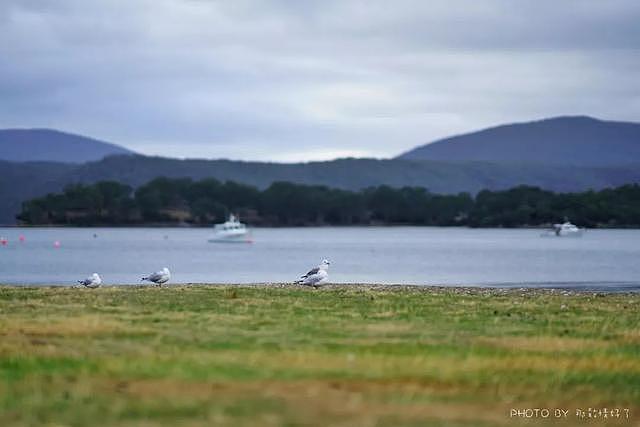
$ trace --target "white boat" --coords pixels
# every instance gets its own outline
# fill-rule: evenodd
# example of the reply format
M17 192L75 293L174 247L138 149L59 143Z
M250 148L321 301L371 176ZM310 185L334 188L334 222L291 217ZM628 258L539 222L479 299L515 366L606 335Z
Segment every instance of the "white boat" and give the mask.
M554 224L553 228L542 234L543 237L581 237L584 231L584 230L569 222L570 221L566 221L561 224Z
M213 234L208 240L210 242L233 243L253 243L248 229L245 224L241 223L235 215L231 214L226 222L219 224L215 224Z

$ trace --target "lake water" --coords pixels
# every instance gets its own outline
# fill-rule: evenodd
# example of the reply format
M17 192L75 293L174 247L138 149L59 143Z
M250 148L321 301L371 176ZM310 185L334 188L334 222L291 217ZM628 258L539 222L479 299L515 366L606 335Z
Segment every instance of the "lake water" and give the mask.
M172 282L245 283L290 282L325 258L331 260L330 281L340 283L361 283L570 287L613 290L640 290L640 230L590 230L581 238L541 238L539 229L482 229L415 227L326 227L322 228L303 228L253 229L254 244L224 244L208 243L209 229L167 228L91 228L36 228L32 229L0 228L0 236L8 238L8 244L0 247L0 284L71 284L93 272L99 272L107 284L137 284L143 275L166 266L173 272Z

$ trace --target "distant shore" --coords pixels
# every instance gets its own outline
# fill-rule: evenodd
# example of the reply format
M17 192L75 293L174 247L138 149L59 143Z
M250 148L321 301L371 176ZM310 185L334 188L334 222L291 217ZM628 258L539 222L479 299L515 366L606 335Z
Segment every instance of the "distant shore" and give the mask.
M387 228L406 227L429 228L448 228L471 229L494 229L517 230L521 229L540 230L547 230L552 228L553 224L513 226L515 227L495 226L479 227L463 225L433 225L399 224L384 224L367 224L333 225L329 224L309 225L256 225L246 224L249 229L268 229L291 228L295 229L314 228ZM134 224L130 225L116 224L79 225L53 224L26 225L22 224L0 224L0 228L23 229L46 229L50 228L73 229L95 229L99 228L140 229L150 228L159 229L206 229L213 228L214 224L209 224L205 225L195 224L155 223L149 224ZM593 227L579 227L588 230L633 230L640 229L640 226L613 226L604 224Z
M640 226L638 211L640 185L625 185L612 189L574 193L555 193L536 187L521 186L495 191L483 190L476 193L438 194L421 187L407 187L397 188L381 185L355 191L277 181L264 190L230 181L157 178L136 188L114 181L103 181L88 185L67 186L61 193L53 193L23 202L20 213L4 220L27 224L65 224L86 226L105 225L208 225L223 222L232 216L251 226L396 225L495 227L549 226L569 219L579 227L619 227Z

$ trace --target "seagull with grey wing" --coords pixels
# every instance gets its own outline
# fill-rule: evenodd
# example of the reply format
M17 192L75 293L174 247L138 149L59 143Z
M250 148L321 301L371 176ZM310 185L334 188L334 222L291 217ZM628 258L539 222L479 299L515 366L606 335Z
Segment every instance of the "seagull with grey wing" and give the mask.
M330 263L328 260L324 259L318 267L314 268L304 275L298 280L293 283L316 287L326 282L328 278L328 270Z
M83 286L89 288L96 288L100 286L102 282L102 280L98 273L93 273L92 275L83 280L79 280L78 283Z
M152 282L158 285L164 284L170 280L171 274L168 268L164 267L162 270L158 271L140 279L143 281L147 281Z

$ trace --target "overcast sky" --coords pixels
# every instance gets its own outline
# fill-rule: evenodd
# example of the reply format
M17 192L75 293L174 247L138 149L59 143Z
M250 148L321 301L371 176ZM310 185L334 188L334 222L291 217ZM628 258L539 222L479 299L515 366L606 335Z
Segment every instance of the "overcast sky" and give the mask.
M511 0L429 1L337 1L75 0L1 0L0 5L0 127L51 127L115 142L142 153L167 156L286 161L313 160L350 156L389 157L434 139L512 121L523 121L558 115L588 115L608 119L640 121L640 2L636 0L515 1Z

